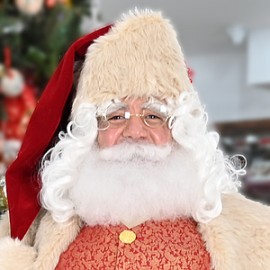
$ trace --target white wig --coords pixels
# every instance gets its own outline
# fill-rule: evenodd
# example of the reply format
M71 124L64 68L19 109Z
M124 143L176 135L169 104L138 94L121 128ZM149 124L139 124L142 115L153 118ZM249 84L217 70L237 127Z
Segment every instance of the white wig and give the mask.
M240 168L235 168L233 162L229 157L225 156L221 149L218 148L219 136L217 132L207 130L207 126L208 116L200 102L197 92L193 91L188 92L183 92L176 103L178 108L173 112L174 121L172 129L172 135L175 141L183 147L192 151L194 155L194 159L197 164L201 182L204 183L204 192L201 201L200 208L193 215L194 219L202 222L206 222L219 215L222 209L221 197L222 193L238 191L237 190L240 185L240 183L237 176L245 174L244 167Z
M238 176L246 172L242 169L234 168L232 163L223 153L218 147L219 135L215 132L207 132L207 117L205 112L199 101L198 96L195 91L182 93L176 102L168 101L169 106L173 106L171 120L172 118L172 135L175 141L183 148L192 152L194 157L194 164L198 170L199 179L200 183L203 187L203 193L201 197L199 207L192 212L192 217L197 221L202 222L206 222L218 216L222 209L222 203L221 201L222 193L237 191L239 185ZM76 214L74 204L69 196L69 192L73 185L76 184L76 179L82 163L95 143L98 130L97 125L96 114L100 109L88 104L82 104L73 116L73 118L67 127L67 133L60 132L59 137L59 141L44 157L41 170L42 187L40 195L42 206L52 212L54 219L59 222L64 222Z

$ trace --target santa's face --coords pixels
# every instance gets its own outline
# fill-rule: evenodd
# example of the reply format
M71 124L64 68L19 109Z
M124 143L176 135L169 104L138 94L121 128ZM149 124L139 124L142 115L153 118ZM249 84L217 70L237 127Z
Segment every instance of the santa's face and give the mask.
M123 106L119 108L112 112L110 112L108 116L111 121L108 127L104 130L99 131L97 140L100 147L103 148L110 147L114 145L120 144L128 139L132 140L135 142L143 142L152 144L157 145L164 145L168 144L172 142L172 138L170 129L168 127L166 119L166 115L162 115L162 112L158 112L148 108L148 104L146 100L137 98L138 99L127 99L123 101ZM127 113L130 115L128 119L124 119ZM149 119L150 127L147 122Z
M222 153L216 150L217 144L215 134L205 133L205 120L200 113L193 116L192 112L199 111L192 99L182 99L184 104L180 104L176 115L168 100L165 104L153 98L148 100L140 99L113 100L106 102L98 108L82 106L82 111L76 111L74 115L74 128L67 133L59 136L60 140L50 153L50 159L46 161L41 174L42 183L41 200L44 208L52 212L54 219L58 222L64 222L74 215L78 215L90 226L101 224L105 225L123 223L130 227L134 226L139 222L152 219L156 220L173 218L186 216L205 221L211 219L219 214L221 210L220 190L232 184L228 181ZM97 124L99 129L97 141L99 145L93 144L96 132ZM173 140L168 124L173 128L174 135ZM186 144L179 144L186 140Z

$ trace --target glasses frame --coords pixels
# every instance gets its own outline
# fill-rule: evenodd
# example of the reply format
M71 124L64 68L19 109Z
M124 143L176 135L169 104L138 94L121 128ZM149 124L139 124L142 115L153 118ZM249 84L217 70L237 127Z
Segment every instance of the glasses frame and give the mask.
M148 124L145 118L146 114L145 116L144 111L147 109L144 109L142 114L140 113L131 114L129 111L125 111L124 114L125 122L124 126L126 126L128 122L126 121L131 119L131 117L138 117L142 118L144 125L152 129L154 129L162 127L166 124L171 117L170 115L165 117L164 117L163 121L161 125L158 125L155 127ZM103 121L108 123L108 125L104 128L99 128L98 126L98 130L103 131L107 130L111 125L110 121L107 119L106 115L108 108L106 108L106 110L104 114L96 117L98 118L96 119L103 118L105 119ZM118 128L116 127L111 127L114 128Z

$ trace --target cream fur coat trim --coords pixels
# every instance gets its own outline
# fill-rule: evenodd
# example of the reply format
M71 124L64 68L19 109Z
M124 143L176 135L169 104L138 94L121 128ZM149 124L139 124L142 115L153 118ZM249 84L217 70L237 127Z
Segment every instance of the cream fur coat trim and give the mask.
M199 230L205 242L212 259L212 269L217 270L270 270L270 208L249 200L238 194L232 195L224 195L223 202L223 210L220 216L207 224L199 224ZM49 213L47 213L34 223L28 233L22 241L5 236L9 234L8 216L5 216L0 225L0 270L53 270L56 266L61 254L77 236L81 228L81 221L77 218L66 224L58 224L53 221Z

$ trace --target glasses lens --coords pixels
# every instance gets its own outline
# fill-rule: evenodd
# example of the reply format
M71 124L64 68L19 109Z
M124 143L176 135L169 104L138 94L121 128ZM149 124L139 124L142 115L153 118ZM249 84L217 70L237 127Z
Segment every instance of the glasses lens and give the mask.
M165 123L167 118L159 113L148 110L144 110L143 114L144 116L144 121L146 125L152 128L156 128L161 126Z
M107 117L102 116L98 116L100 117L97 117L98 127L99 130L105 130L109 127L109 123L106 118Z
M105 116L100 116L97 118L98 122L98 129L100 130L104 130L108 128L108 127L113 128L121 127L122 126L126 124L126 121L125 112L121 110L109 114Z
M107 115L106 117L108 122L109 122L109 125L113 127L118 127L126 124L126 122L125 111L123 110L119 110L117 111L116 111Z

